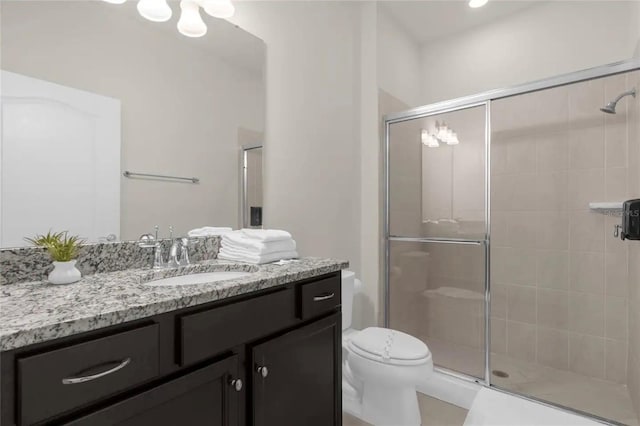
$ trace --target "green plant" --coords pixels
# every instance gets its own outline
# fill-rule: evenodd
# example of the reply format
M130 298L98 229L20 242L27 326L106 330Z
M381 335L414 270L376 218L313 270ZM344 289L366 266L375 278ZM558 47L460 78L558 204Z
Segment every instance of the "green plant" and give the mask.
M53 233L50 231L45 235L37 235L33 238L26 238L24 239L36 246L46 248L51 257L54 261L63 262L71 261L77 257L80 246L84 243L84 240L77 236L69 236L68 231Z

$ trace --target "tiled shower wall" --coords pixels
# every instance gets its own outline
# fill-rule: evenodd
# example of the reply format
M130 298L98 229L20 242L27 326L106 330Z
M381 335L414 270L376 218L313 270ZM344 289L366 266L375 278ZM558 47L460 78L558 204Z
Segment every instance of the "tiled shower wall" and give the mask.
M606 115L598 109L637 82L637 73L576 84L494 102L492 106L492 156L491 160L492 194L492 309L491 313L492 351L517 359L621 383L628 382L627 358L636 359L632 368L638 369L638 257L638 247L613 237L613 227L621 219L588 210L588 203L596 201L619 201L639 196L637 185L629 185L632 174L637 179L638 140L627 120L632 99L619 102L617 115ZM636 291L630 307L628 298L630 281L636 283ZM630 319L633 315L632 340L628 339ZM635 152L635 163L629 160L630 152Z
M629 329L628 376L627 381L636 413L640 416L640 241L628 242L629 250L629 309L628 313ZM636 98L630 105L629 110L629 191L635 198L640 198L640 99ZM640 71L629 76L630 84L640 90Z

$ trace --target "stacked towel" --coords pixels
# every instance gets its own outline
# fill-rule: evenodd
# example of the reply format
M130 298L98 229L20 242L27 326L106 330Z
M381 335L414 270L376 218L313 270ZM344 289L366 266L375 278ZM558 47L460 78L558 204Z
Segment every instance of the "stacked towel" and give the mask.
M218 259L258 264L269 263L285 259L297 258L296 243L291 234L285 231L273 230L243 229L243 230L230 232L223 235L221 244L221 248L218 254Z
M246 228L241 230L241 232L245 237L262 242L271 242L287 240L292 240L292 235L288 232L283 230L263 229L248 229Z
M232 232L232 228L228 227L214 227L207 226L200 228L196 228L188 232L188 237L202 237L213 236L224 235L230 232Z

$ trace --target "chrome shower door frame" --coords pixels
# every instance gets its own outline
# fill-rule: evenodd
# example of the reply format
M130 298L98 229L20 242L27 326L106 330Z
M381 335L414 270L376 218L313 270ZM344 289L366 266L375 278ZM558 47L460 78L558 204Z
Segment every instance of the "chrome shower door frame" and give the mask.
M485 378L481 379L458 372L436 367L437 371L465 380L478 383L518 397L534 401L569 412L593 418L608 424L612 421L591 414L538 399L505 389L495 387L491 382L491 374L490 345L491 341L490 328L491 288L490 276L491 198L490 192L491 188L491 105L492 101L605 77L640 70L640 58L623 61L540 80L524 84L485 92L473 95L427 105L384 116L383 163L383 250L384 255L383 268L383 293L384 325L389 328L390 294L390 242L395 241L407 241L427 243L466 244L483 244L485 248L485 343ZM392 124L480 106L486 107L485 116L485 228L486 232L484 240L469 240L434 238L415 238L397 237L390 235L390 129Z
M484 337L485 351L484 380L462 373L439 367L433 367L438 371L466 380L489 385L489 353L486 349L486 345L490 338L489 315L485 315L489 307L489 263L490 209L487 205L490 201L489 187L490 173L489 155L490 143L490 99L477 102L470 102L447 106L442 103L443 107L431 109L427 107L422 107L399 114L395 117L385 116L385 133L383 150L384 154L383 163L383 174L384 184L383 207L384 263L383 268L384 290L384 326L389 328L390 294L390 245L391 241L437 244L472 245L480 245L484 246L485 266L485 281L484 290L485 296ZM390 128L392 124L479 107L484 107L485 111L485 175L484 195L485 205L485 230L483 239L431 238L414 238L402 236L394 236L390 234L390 163L389 159L390 139Z

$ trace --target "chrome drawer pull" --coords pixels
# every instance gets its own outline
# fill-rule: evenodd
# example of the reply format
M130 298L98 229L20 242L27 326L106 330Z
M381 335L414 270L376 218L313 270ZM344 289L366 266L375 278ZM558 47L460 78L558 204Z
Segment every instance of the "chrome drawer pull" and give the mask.
M325 294L321 296L315 296L313 299L314 303L315 302L323 301L331 299L335 296L335 293L331 293L329 294Z
M75 384L87 382L92 381L116 372L122 369L132 362L130 358L126 358L116 366L108 370L92 375L77 377L66 378L62 379L62 383L66 385L71 384Z

